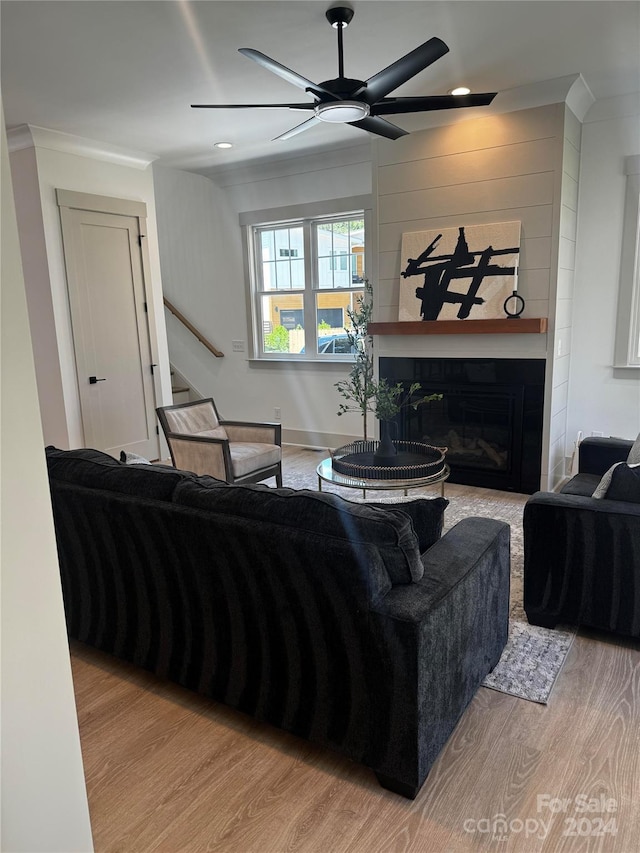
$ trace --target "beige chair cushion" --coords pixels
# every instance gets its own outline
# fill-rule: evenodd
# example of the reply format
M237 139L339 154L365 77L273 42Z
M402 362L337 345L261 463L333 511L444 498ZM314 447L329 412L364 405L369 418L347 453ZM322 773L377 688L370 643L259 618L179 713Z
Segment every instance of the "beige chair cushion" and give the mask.
M211 438L224 439L228 438L227 432L224 427L220 425L217 428L213 429L204 430L200 432L192 434L207 438Z
M170 431L181 434L198 435L215 438L227 438L226 430L219 423L211 403L202 403L183 408L166 411L165 415Z
M281 446L260 443L238 442L230 442L229 447L232 461L233 473L236 478L250 474L260 469L269 467L281 461Z

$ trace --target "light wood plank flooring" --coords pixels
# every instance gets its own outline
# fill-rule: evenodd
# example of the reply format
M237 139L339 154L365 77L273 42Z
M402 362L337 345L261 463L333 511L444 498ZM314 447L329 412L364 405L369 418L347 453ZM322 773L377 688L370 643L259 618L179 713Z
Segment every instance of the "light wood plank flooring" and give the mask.
M417 799L412 802L380 789L372 772L343 758L154 677L73 641L70 647L95 848L100 853L223 851L227 853L282 853L286 851L349 853L501 851L634 853L640 849L640 644L581 630L546 707L481 687L435 764ZM317 463L317 456L287 450L287 465Z

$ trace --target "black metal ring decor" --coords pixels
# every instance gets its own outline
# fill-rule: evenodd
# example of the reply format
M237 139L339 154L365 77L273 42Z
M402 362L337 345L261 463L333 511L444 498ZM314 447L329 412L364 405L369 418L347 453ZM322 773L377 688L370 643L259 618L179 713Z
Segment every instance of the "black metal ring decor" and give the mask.
M392 464L381 466L373 463L374 454L380 443L379 441L356 441L335 450L332 456L332 468L338 472L356 478L383 480L437 478L443 473L445 466L445 455L448 448L441 448L414 441L394 441L397 453Z
M525 306L525 302L522 296L518 292L514 290L510 296L508 296L504 303L503 308L508 319L515 319L519 318L523 311ZM513 308L516 310L510 310L508 306L512 299L514 302Z

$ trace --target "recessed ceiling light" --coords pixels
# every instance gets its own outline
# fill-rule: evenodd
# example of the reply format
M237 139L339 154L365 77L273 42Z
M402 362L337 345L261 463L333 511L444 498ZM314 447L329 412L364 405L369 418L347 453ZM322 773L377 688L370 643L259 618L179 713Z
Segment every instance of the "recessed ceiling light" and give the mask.
M214 144L214 147L221 149L229 149L233 147L232 143L226 142L218 142Z
M456 96L461 95L466 95L470 94L471 90L467 87L461 86L462 87L457 87L451 90L450 90L449 94Z

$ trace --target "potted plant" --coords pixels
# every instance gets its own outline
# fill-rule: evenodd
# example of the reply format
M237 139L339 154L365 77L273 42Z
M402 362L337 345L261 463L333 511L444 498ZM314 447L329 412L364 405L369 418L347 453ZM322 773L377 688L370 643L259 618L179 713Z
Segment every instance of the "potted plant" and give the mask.
M356 299L356 308L347 308L347 314L352 326L344 328L354 353L354 363L347 378L334 384L345 401L339 404L338 415L358 410L363 416L363 438L367 443L367 416L371 411L380 422L380 443L374 455L377 461L389 463L396 454L389 428L391 422L402 408L409 406L416 409L425 402L442 399L442 394L430 394L414 400L414 396L421 386L419 382L412 383L407 390L400 382L392 386L385 379L375 380L374 375L374 361L372 349L372 339L367 330L373 308L372 301L373 289L369 279L364 279L364 294Z

